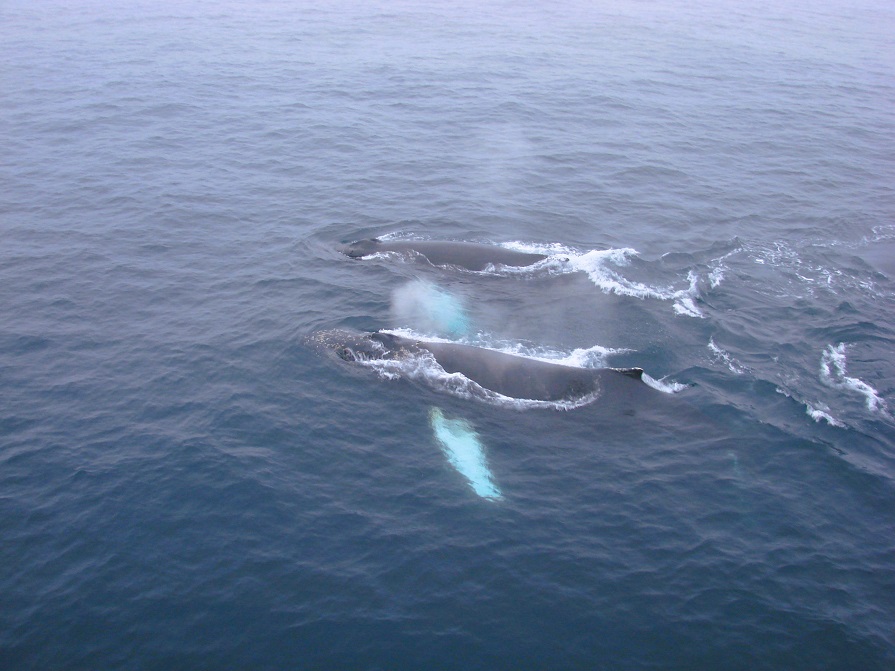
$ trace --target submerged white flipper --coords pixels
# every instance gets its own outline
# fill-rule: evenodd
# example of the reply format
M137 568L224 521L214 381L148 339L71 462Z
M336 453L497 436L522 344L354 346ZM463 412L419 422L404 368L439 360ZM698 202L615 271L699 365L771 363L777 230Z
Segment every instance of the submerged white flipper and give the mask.
M453 467L465 477L476 494L484 498L493 499L501 498L501 493L494 483L485 458L484 449L477 434L467 420L445 418L440 408L432 407L429 413L430 422L436 439Z

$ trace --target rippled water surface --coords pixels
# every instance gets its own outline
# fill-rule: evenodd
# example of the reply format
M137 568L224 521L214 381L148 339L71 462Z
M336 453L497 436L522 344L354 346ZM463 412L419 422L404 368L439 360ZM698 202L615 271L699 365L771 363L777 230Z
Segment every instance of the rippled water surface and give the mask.
M762 3L580 2L561 3L289 2L0 3L0 669L648 669L889 669L895 665L895 52L895 11L885 2ZM380 329L414 339L465 344L579 368L640 367L645 383L621 384L610 376L569 403L540 402L490 391L419 352L385 361L337 358L333 333L362 334ZM461 240L544 255L535 266L478 270L437 266L412 253L347 258L341 245L372 236L392 241Z

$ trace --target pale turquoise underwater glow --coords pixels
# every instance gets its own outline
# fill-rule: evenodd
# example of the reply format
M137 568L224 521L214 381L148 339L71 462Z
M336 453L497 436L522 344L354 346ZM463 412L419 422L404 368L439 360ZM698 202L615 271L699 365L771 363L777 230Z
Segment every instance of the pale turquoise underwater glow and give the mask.
M418 280L409 283L395 290L392 296L392 308L399 326L405 326L435 335L447 337L463 337L470 332L470 324L467 312L461 300L456 296L427 281Z
M488 467L483 446L476 432L466 420L445 418L440 408L432 407L429 414L430 422L435 436L452 466L466 478L474 491L483 498L496 499L501 497L501 493L493 481L493 477Z

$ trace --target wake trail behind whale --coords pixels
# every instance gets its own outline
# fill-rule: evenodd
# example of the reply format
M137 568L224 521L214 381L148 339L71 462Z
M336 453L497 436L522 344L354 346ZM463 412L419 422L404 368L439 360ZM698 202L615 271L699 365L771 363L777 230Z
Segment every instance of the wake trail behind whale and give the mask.
M521 252L547 254L547 259L530 267L518 269L512 268L500 269L504 273L536 272L543 269L556 274L583 272L602 292L642 299L653 299L672 302L675 315L703 318L703 314L697 304L700 294L699 285L701 278L699 274L691 271L686 274L687 288L676 288L672 285L656 286L626 277L620 270L630 265L631 259L638 256L637 250L632 248L614 248L581 252L556 243L542 245L518 242L507 242L501 246ZM708 280L716 287L724 277L720 270L709 274Z

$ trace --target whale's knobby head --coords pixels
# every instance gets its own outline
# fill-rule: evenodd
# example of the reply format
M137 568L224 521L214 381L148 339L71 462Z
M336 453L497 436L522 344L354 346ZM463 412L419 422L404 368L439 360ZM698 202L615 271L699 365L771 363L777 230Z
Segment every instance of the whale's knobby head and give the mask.
M395 358L404 348L403 340L397 336L383 332L360 333L339 329L316 332L307 338L307 342L317 350L323 353L335 356L344 361L353 362L361 362Z
M381 243L375 239L368 239L353 242L343 246L340 251L351 258L362 258L375 253L379 250Z

